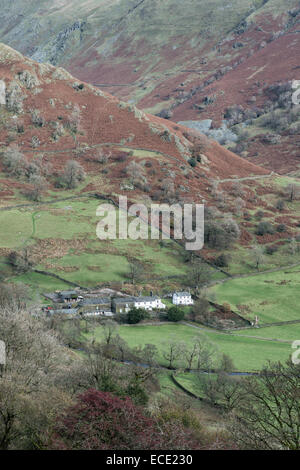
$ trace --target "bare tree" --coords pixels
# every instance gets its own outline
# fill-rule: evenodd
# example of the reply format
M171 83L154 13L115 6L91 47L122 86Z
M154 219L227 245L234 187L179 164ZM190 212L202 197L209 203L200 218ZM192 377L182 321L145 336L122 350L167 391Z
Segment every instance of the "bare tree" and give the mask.
M286 187L284 193L285 191L286 198L287 196L291 203L292 202L300 197L300 185L296 184L292 183L294 184L290 184Z
M65 183L68 189L74 189L80 182L84 181L85 177L86 177L85 172L82 166L77 162L73 160L69 160L66 164L63 175L63 180Z
M103 325L103 332L105 344L108 346L110 345L114 337L117 333L118 329L118 324L114 321L109 319L105 321Z
M243 399L236 410L231 423L231 431L236 441L245 449L274 450L300 450L300 402L299 398L300 380L300 364L296 365L288 362L284 365L280 363L270 364L262 370L257 377L249 377L243 380L242 387Z
M0 380L0 450L21 448L38 448L45 435L45 430L52 424L56 411L62 411L70 402L66 395L54 387L57 376L67 366L69 358L64 349L59 343L55 334L47 330L42 319L36 318L24 311L4 308L0 310L0 336L6 346L6 363L2 370Z
M256 245L251 248L251 255L255 264L256 269L259 270L260 267L264 262L265 261L264 250L261 246Z
M209 372L213 367L213 365L216 359L217 354L217 350L215 345L210 342L207 337L198 335L196 340L197 346L196 367L198 371L204 370Z
M245 208L246 204L244 200L242 198L238 197L235 201L234 206L235 204L235 210L237 215L240 215L243 209Z
M27 161L23 154L17 145L12 145L8 147L2 155L2 161L5 168L12 176L18 177L24 175L27 165Z
M167 349L163 352L163 356L168 362L168 368L173 370L174 366L174 362L178 359L183 356L185 349L186 346L184 342L179 342L175 339L171 339L170 341L166 343L166 347Z
M111 159L112 153L110 152L103 152L105 151L101 148L97 150L95 154L95 161L100 163L102 164L106 164Z
M75 146L76 148L77 146L77 142L78 134L81 130L81 112L80 108L78 104L75 104L75 105L71 114L70 123L71 130L74 138Z
M145 170L144 170L143 166L138 163L132 160L126 168L126 173L130 178L130 179L133 184L142 183L146 181L146 179L144 175Z
M132 284L135 284L136 281L140 280L141 276L143 275L144 271L143 265L139 262L135 260L130 260L129 265L129 277L131 281Z
M200 259L193 257L192 260L190 268L190 276L194 287L198 288L209 281L211 277L211 271L208 265Z
M48 186L46 179L42 176L38 174L32 174L29 179L29 183L32 187L28 194L30 198L34 201L40 201L44 190L46 190Z

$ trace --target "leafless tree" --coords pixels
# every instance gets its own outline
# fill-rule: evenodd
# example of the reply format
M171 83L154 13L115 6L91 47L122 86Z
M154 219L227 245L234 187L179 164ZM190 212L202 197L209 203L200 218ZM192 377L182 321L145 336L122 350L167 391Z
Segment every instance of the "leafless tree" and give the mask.
M136 260L130 260L129 265L129 277L131 281L132 285L136 283L136 281L140 280L144 272L144 268L142 264Z
M300 185L296 184L291 184L286 187L284 192L290 201L291 202L292 202L300 197Z
M131 182L134 184L141 183L145 182L145 178L144 173L145 171L142 165L132 160L126 168L126 173L130 178Z
M60 346L56 336L45 328L42 320L34 317L26 312L10 308L0 309L0 336L6 347L6 363L1 372L0 383L0 449L4 450L18 448L38 448L45 435L45 430L53 421L56 411L62 411L70 402L63 391L55 388L54 383L58 374L68 363L68 357L64 349Z
M82 166L77 162L73 160L69 160L66 164L63 175L63 180L65 183L68 189L74 189L80 182L84 181L85 177L86 177L85 172Z
M45 178L42 176L38 174L32 174L29 179L29 183L32 187L28 194L30 198L34 201L40 201L43 193L47 188L48 184Z
M166 343L166 349L163 353L163 357L168 361L168 368L173 370L175 361L183 356L185 349L186 346L184 342L179 342L175 339L172 339Z
M239 443L242 448L247 449L272 450L300 450L300 402L299 398L300 382L300 365L295 365L290 361L286 364L277 363L275 364L270 364L263 369L257 377L249 377L243 380L242 387L243 399L236 410L231 423L231 428L235 441Z
M12 145L8 147L2 155L2 161L5 168L12 176L19 177L25 174L25 171L28 163L26 159L21 151L17 145Z
M256 269L259 270L260 267L264 262L265 261L264 250L261 246L257 245L256 245L251 248L251 255L255 264Z

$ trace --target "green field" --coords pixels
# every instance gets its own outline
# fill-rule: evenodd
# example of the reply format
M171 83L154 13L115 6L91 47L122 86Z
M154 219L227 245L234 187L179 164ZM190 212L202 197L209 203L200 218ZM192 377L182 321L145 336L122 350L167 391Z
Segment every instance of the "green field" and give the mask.
M183 373L177 373L175 377L177 382L181 385L187 390L191 392L200 398L203 398L203 394L201 390L201 384L196 374L181 372Z
M242 371L248 371L259 370L268 360L277 361L283 361L287 359L291 353L291 345L274 341L266 341L254 338L246 337L224 333L219 333L212 330L204 329L199 329L179 324L172 324L166 325L165 324L158 326L121 326L118 331L121 337L127 342L130 347L142 346L148 344L152 344L156 346L158 350L158 355L157 359L160 364L166 366L168 362L163 358L163 353L167 348L167 343L169 340L184 341L187 345L192 343L193 339L198 335L205 335L208 340L216 347L217 351L216 361L222 353L226 353L233 359L236 369ZM88 338L94 338L99 341L103 339L102 327L98 327L88 334ZM178 360L175 364L178 368L186 366L182 360Z
M239 311L246 318L253 320L257 314L261 324L296 320L300 320L299 308L300 270L300 266L277 272L252 276L231 280L211 288L209 292L215 294L218 303L228 302L234 310Z
M281 340L292 342L299 339L300 341L300 323L298 324L284 325L268 327L255 329L251 329L241 330L235 333L238 335L257 336L261 338L265 338Z
M157 240L112 240L102 241L97 238L96 231L97 224L100 219L96 215L96 210L99 205L99 200L87 197L45 204L39 204L18 209L14 209L0 212L1 231L0 236L0 247L19 250L26 246L31 246L37 254L35 268L39 270L55 274L68 281L87 287L95 286L105 282L116 282L129 281L129 260L133 259L138 260L143 264L144 275L141 283L158 282L162 279L174 281L181 284L187 281L188 266L184 261L184 250L172 241L165 241L161 243ZM29 273L17 277L11 272L13 278L31 285L35 279L37 288L49 290L48 286L60 288L62 283L49 278L49 284L46 277ZM7 275L9 270L5 264L5 260L2 256L0 268ZM219 278L219 273L212 271Z

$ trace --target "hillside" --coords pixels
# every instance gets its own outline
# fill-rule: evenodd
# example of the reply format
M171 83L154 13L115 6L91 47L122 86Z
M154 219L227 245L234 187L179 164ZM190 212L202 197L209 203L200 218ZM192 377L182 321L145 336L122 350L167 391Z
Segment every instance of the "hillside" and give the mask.
M111 152L112 173L109 185L120 184L124 168L135 158L134 150L139 149L155 157L154 166L168 165L169 171L174 171L173 179L177 182L184 175L190 177L189 185L191 191L205 189L208 179L239 177L266 174L265 170L243 160L214 142L210 142L200 134L165 120L143 113L136 108L86 83L79 82L64 70L50 65L40 64L26 58L3 44L0 47L0 75L6 85L7 105L5 110L2 105L2 124L0 134L0 141L6 145L13 144L19 146L29 160L42 153L58 172L67 160L75 154L87 171L99 171L99 162L97 156L101 148ZM200 161L194 172L188 161L193 156L197 156ZM161 175L153 173L151 180L152 188L153 192ZM123 152L128 154L123 159L119 154ZM202 171L202 180L198 174Z
M172 242L162 245L156 240L131 242L119 240L100 243L96 236L98 198L108 198L118 202L118 195L126 195L130 202L144 202L148 207L153 201L172 203L205 202L207 208L206 245L201 255L212 264L224 251L228 256L227 269L233 273L248 273L253 267L252 245L259 244L269 249L271 256L264 261L265 268L278 268L296 257L291 251L290 242L298 236L297 197L291 201L288 186L295 188L295 180L291 178L280 178L238 156L193 130L145 113L86 83L78 81L62 68L37 63L1 43L0 48L0 76L6 88L6 104L0 107L0 188L1 208L0 264L3 276L9 278L21 275L7 266L7 257L28 248L37 271L23 275L19 278L29 284L45 286L47 290L65 280L82 286L128 280L130 260L142 261L147 276L143 281L159 288L162 279L189 285L191 267L182 248ZM59 276L60 281L43 281L44 271ZM262 217L267 223L267 230L262 233L257 232ZM213 266L214 276L220 277L221 273ZM281 199L280 212L274 210Z
M87 2L67 1L43 2L18 0L13 2L0 1L2 15L0 21L0 39L25 54L37 60L63 66L80 79L107 89L111 93L152 113L170 117L175 121L213 119L213 127L219 127L229 107L242 106L244 114L237 119L240 124L249 121L249 116L255 120L243 145L234 148L236 152L271 170L283 173L297 172L299 155L296 125L286 125L278 129L260 126L256 118L273 111L269 87L279 84L287 84L297 78L299 39L299 0L243 0L236 2L187 0L182 9L182 3L175 0L158 1L154 0L91 1ZM271 145L263 145L270 134L279 135Z

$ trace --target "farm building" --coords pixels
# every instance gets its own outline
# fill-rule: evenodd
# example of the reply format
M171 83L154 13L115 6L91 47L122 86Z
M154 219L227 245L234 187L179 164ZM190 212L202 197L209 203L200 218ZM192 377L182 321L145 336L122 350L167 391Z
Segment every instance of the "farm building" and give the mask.
M135 306L136 298L134 297L125 297L123 298L116 298L112 299L112 311L115 313L126 313Z
M142 308L146 310L161 309L165 309L166 307L164 303L163 305L161 298L160 298L156 296L152 296L148 297L140 297L136 298L135 308Z
M58 297L58 302L63 303L73 302L77 302L83 298L80 296L78 291L74 290L71 291L63 291L59 292Z
M190 293L188 292L175 292L173 295L172 299L172 303L175 305L193 305L194 303L194 302Z
M157 309L165 309L166 307L162 302L160 298L155 296L148 297L131 297L117 298L113 299L112 304L112 310L116 313L127 313L130 309L134 308L139 308L151 311Z
M82 299L78 304L78 306L81 314L88 314L88 313L92 315L92 312L94 312L94 315L100 314L104 314L106 312L111 312L111 299L108 297L89 297Z
M77 308L64 308L60 309L48 309L46 312L47 316L52 315L67 315L74 316L78 314L79 313Z

